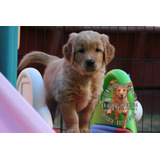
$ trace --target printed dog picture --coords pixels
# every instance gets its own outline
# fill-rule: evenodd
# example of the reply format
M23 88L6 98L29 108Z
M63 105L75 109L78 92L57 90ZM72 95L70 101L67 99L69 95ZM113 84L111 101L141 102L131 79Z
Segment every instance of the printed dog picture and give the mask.
M124 116L124 119L122 128L125 129L126 127L126 123L128 115L129 109L129 102L127 98L128 92L129 92L128 88L132 86L132 82L128 83L127 83L124 85L119 84L114 82L115 81L110 81L109 83L110 85L114 85L113 97L111 103L111 105L109 106L107 111L106 114L109 115L113 112L114 112L116 122L117 120L118 122L118 115L121 114Z

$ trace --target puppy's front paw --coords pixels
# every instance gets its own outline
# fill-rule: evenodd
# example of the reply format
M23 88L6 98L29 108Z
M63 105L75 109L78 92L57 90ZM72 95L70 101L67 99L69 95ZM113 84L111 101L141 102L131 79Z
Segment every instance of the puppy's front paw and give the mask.
M109 115L113 112L110 110L109 110L105 113L108 115Z
M125 117L128 113L127 111L123 111L122 113Z
M77 129L68 129L67 128L66 133L79 133L81 132Z
M118 115L115 115L115 120L118 121Z
M126 124L123 124L122 128L125 129L126 129Z
M80 133L91 133L91 131L87 128L88 129L82 128L80 128Z

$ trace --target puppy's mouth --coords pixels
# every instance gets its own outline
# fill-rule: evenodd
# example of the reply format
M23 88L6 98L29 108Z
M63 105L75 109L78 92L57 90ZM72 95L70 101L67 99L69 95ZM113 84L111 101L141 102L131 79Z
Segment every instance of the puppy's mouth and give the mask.
M92 72L96 71L96 68L94 67L85 67L85 70L88 72Z
M121 102L123 101L124 97L122 96L119 97L119 98Z
M86 72L94 72L98 70L95 66L95 65L91 67L85 65L81 65L79 66L81 71Z

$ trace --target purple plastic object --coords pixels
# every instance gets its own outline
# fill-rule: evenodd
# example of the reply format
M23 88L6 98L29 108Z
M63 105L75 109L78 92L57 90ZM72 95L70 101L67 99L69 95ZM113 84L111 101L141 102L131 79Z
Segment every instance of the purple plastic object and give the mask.
M48 125L40 116L35 110L20 94L8 81L0 72L0 132L3 133L56 133Z
M108 125L94 124L91 129L90 131L93 133L132 133L130 130L116 127L110 126Z

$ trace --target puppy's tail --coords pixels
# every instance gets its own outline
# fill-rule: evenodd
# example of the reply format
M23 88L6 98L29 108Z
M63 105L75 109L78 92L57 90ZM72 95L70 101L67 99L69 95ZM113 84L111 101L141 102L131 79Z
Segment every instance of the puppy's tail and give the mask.
M30 63L40 63L46 66L52 61L55 59L59 59L60 58L50 55L49 55L43 52L38 51L34 51L32 52L31 52L25 55L21 61L18 67L18 70L21 70L22 69Z

